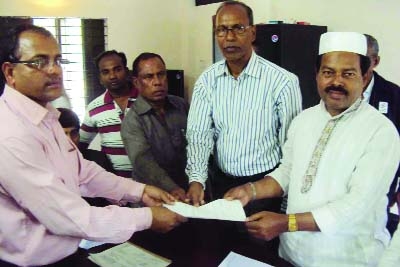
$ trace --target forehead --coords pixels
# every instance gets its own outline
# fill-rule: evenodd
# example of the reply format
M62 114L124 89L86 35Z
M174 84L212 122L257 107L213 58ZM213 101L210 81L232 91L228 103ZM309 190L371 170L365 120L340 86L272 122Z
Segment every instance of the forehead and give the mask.
M216 26L223 25L228 25L241 24L245 25L249 24L249 19L246 12L245 8L239 5L229 5L224 7L217 13L216 20Z
M112 54L113 55L108 55L102 58L101 59L99 62L99 68L102 69L112 68L116 66L123 66L122 59L118 55Z
M48 57L59 55L60 53L60 49L58 44L55 38L51 36L46 36L42 34L30 31L26 31L21 33L19 37L19 42L18 53L21 58L30 58L39 55L50 56Z
M78 127L72 126L70 127L63 127L64 131L66 132L70 132L78 129Z
M342 52L338 51L340 52L332 52L322 55L321 64L321 68L342 69L351 69L360 70L361 72L360 65L360 56L357 54L349 52Z
M156 72L161 70L165 70L165 66L161 60L157 57L154 57L152 58L140 61L138 65L139 74L140 73L147 73Z

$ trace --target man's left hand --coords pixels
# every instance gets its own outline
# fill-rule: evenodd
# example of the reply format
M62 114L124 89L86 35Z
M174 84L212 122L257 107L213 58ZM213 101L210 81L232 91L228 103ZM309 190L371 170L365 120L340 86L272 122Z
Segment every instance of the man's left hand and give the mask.
M268 240L268 241L274 238L283 232L287 231L288 221L286 214L281 214L270 212L265 211L254 214L247 218L247 220L245 224L247 228L249 233L253 236L260 239Z
M173 204L176 200L172 195L163 190L156 187L150 185L146 185L142 196L142 202L147 206L160 206L164 203L169 204Z

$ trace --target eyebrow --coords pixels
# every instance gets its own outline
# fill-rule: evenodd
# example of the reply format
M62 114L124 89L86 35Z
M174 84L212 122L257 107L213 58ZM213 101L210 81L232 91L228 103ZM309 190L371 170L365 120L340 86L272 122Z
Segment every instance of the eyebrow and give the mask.
M32 57L45 57L47 58L52 57L50 55L46 54L37 54ZM57 55L54 56L56 57L61 57L62 55L61 54L57 54Z
M326 69L333 70L331 71L336 71L338 70L334 68L329 66L321 66L320 68L321 70ZM357 69L353 67L349 67L351 68L347 68L341 69L342 73L344 71L357 71Z
M118 66L114 66L109 68L104 68L100 69L100 72L112 70L123 68L125 67L121 65L116 65Z

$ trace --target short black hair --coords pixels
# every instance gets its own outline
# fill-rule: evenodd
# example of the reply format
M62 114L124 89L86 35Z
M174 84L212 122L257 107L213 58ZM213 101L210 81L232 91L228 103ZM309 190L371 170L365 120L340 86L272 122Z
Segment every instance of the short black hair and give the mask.
M249 22L249 25L253 25L254 24L253 13L252 9L249 6L242 2L238 1L224 1L218 8L215 14L217 16L219 11L224 7L229 6L235 5L239 5L243 7L246 11Z
M148 52L146 52L142 53L138 56L135 59L132 64L132 76L137 78L139 70L138 67L141 61L147 60L153 58L159 58L165 66L165 63L163 59L159 54Z
M77 114L70 109L64 108L57 108L57 109L61 114L60 113L59 121L62 127L65 128L73 127L77 129L81 128L80 127L80 122L78 117Z
M125 68L126 66L127 68L127 59L125 53L121 52L117 52L116 50L108 50L110 51L105 51L96 56L95 61L96 66L99 71L99 62L105 57L115 55L121 58L122 62Z
M358 54L360 58L360 66L362 75L365 75L368 70L370 66L370 61L369 57L362 55ZM321 62L323 54L322 55L318 55L316 62L316 72L318 73L319 70L321 65Z
M48 37L54 38L51 32L46 29L45 28L30 24L21 24L11 28L1 37L0 44L0 68L4 62L13 62L17 61L20 57L18 53L19 45L19 38L22 33L28 31L32 32ZM0 71L1 75L1 79L5 82L4 74Z
M372 36L368 34L364 34L367 40L367 46L372 49L372 55L370 56L378 56L379 52L379 45L377 40Z

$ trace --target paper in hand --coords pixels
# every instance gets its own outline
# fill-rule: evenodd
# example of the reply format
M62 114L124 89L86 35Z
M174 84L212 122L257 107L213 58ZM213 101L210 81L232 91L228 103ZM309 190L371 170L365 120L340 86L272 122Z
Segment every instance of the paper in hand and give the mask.
M241 203L239 200L231 200L219 199L198 207L187 204L181 202L177 202L173 205L164 204L164 206L172 211L177 213L185 217L190 218L212 219L234 221L246 221L246 216Z

